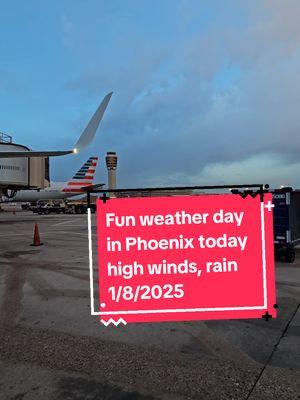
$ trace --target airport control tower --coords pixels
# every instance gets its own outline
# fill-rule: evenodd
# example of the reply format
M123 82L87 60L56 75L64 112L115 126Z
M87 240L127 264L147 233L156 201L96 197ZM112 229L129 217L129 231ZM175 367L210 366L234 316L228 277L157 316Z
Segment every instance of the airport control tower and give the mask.
M115 189L116 189L116 180L117 160L117 156L116 152L107 152L106 159L106 164L108 172L108 189L112 190Z

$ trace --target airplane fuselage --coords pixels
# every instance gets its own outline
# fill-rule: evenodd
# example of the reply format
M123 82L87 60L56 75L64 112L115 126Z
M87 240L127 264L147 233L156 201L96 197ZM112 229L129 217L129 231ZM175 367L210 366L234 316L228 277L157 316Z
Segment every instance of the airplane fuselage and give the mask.
M69 197L77 195L81 193L70 193L62 191L66 184L64 183L60 184L56 184L52 183L50 187L44 189L38 190L22 190L18 192L14 197L9 200L15 202L33 202L43 200L48 200L65 199Z

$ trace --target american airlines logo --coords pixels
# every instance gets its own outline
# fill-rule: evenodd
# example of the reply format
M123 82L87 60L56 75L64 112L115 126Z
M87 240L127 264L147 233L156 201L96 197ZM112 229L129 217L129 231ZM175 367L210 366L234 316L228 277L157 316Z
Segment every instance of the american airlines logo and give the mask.
M90 157L80 169L73 177L71 181L68 182L66 186L63 190L63 192L76 192L81 193L85 192L82 188L87 186L91 186L93 181L97 164L98 160L98 157Z

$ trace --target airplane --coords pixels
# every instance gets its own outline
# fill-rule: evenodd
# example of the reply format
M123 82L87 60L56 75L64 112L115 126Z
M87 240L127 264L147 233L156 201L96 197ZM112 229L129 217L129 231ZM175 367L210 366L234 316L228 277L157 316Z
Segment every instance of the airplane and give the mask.
M65 199L73 196L77 196L81 194L87 192L82 188L90 186L94 183L93 182L98 160L98 157L90 157L75 174L68 182L51 182L50 186L44 189L38 190L21 190L17 192L15 196L9 199L10 202L34 202L42 200L48 200Z

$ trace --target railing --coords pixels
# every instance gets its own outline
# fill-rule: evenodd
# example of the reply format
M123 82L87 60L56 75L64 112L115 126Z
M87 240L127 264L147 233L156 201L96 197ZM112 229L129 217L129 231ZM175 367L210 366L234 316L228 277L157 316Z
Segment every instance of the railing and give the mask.
M12 138L11 136L4 133L0 132L0 143L10 143L8 144L12 143Z
M193 186L159 187L116 189L103 189L103 184L99 184L83 187L81 188L86 192L87 198L88 208L90 208L91 194L102 194L102 197L98 197L105 203L110 197L106 194L112 193L118 196L118 194L123 193L127 194L132 193L138 193L138 196L142 196L144 192L147 193L165 191L173 192L186 191L190 192L197 190L223 190L227 189L233 194L240 194L243 198L249 195L255 197L258 193L263 203L263 199L264 193L268 192L269 186L268 184L246 184L224 185L219 185ZM244 189L240 192L239 189Z

